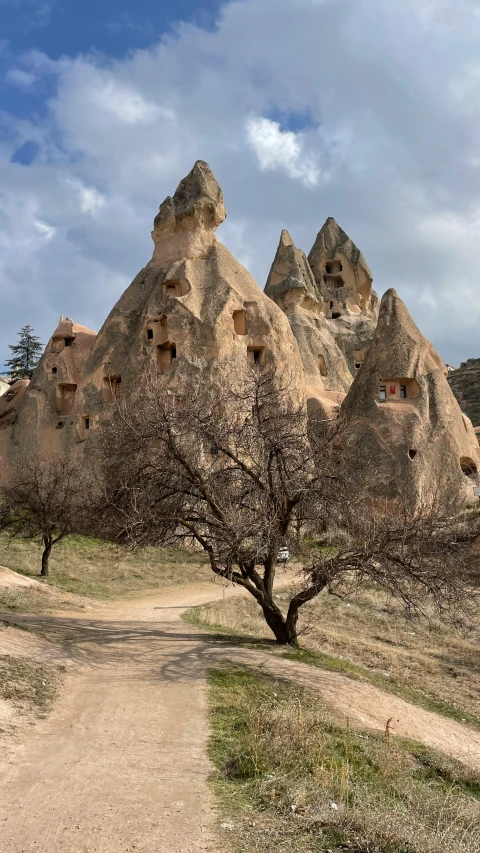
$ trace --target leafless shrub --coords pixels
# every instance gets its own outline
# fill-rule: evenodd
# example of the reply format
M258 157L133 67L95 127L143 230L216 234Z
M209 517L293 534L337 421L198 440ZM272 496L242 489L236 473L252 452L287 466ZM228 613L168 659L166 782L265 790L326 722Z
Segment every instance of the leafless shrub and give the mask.
M161 544L190 541L207 553L212 572L244 587L255 599L278 642L296 645L299 608L325 590L344 596L360 584L374 584L404 602L407 613L420 613L427 598L441 611L459 615L469 598L461 567L464 551L473 532L450 512L441 512L439 503L431 500L411 515L399 509L366 502L352 492L342 461L343 421L308 420L304 406L296 401L289 383L270 371L253 369L241 392L200 382L196 390L177 388L175 395L167 391L161 377L152 380L137 398L118 404L98 450L107 488L97 517L118 540L134 545ZM301 543L304 534L328 530L340 531L331 548L314 550L304 556L304 583L290 601L285 615L274 600L273 588L278 550L287 543Z
M6 530L11 538L20 538L37 541L43 545L41 576L48 576L51 549L66 536L87 526L89 502L92 496L92 481L85 468L66 455L36 451L29 456L18 460L10 481L0 488L0 530Z

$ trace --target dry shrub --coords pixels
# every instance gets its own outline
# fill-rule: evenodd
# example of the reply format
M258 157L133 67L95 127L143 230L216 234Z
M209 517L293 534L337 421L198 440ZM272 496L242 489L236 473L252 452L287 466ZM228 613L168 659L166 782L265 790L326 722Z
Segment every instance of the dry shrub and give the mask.
M289 838L290 849L297 851L348 849L357 853L438 853L441 849L454 853L478 853L480 849L480 779L471 778L465 768L416 744L389 740L388 727L384 736L354 731L334 720L309 693L295 691L285 685L238 668L213 674L213 754L222 781L238 787L238 798L251 816L255 813L255 827L238 835L242 850L271 850L271 841ZM270 840L268 846L258 846L266 832Z

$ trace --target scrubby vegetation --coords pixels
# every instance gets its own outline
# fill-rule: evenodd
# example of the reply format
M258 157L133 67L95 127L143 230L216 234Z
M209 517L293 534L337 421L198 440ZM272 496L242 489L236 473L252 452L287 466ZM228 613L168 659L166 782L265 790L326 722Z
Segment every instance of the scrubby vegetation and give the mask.
M49 710L57 694L61 682L63 668L9 655L0 655L0 699L11 702L24 711L33 712L40 716L44 716Z
M58 607L78 606L78 600L69 599L69 593L96 599L108 599L133 596L145 591L172 584L195 582L212 576L204 565L203 554L178 549L158 548L145 548L135 552L126 551L112 544L80 535L70 535L60 542L52 552L50 559L50 576L42 582L42 587L34 590L0 589L0 608L24 610L31 610L29 602L34 601L34 610L48 605ZM0 534L0 564L38 580L38 563L42 546L20 539L10 540L7 534ZM42 596L43 588L66 593L61 601Z
M479 728L480 673L478 667L478 651L480 636L478 625L461 633L433 616L429 621L406 622L398 606L367 590L348 603L328 595L308 606L300 627L303 649L284 651L284 655L312 665L342 673L352 678L371 683L387 692L392 692L411 702ZM275 645L268 642L269 634L257 609L249 600L237 598L213 603L189 610L184 618L234 642L262 642L264 650L275 651ZM276 595L280 606L289 596L281 590Z
M480 781L458 764L415 743L390 739L388 723L384 735L355 731L332 717L310 693L236 667L210 671L210 706L212 730L210 753L215 766L213 781L220 805L220 825L225 849L234 853L263 853L286 850L296 853L341 853L440 853L477 853L480 848Z

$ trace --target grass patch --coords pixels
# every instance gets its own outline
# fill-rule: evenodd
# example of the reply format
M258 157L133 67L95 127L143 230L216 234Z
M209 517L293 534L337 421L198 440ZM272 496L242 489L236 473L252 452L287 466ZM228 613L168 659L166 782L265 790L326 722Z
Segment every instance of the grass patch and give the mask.
M0 660L0 698L14 703L24 710L33 711L39 716L46 716L58 692L64 668L41 663L8 655L1 655Z
M162 548L145 548L136 552L126 552L113 544L79 535L73 535L66 538L53 548L50 560L50 576L42 582L45 586L59 591L102 600L128 597L146 591L173 584L193 582L211 577L211 571L206 565L202 554L181 550ZM5 534L0 534L0 564L40 581L41 548L34 543L19 539L10 541ZM22 593L16 590L5 594L5 590L0 587L0 607L7 609L22 609L15 601L30 596L32 592Z
M366 593L361 599L347 604L327 595L321 596L302 612L300 625L303 648L283 650L275 643L257 605L246 598L233 598L224 602L214 602L191 610L186 618L224 640L249 645L315 666L340 673L357 680L369 683L426 709L479 729L480 671L478 656L480 633L477 625L465 636L433 619L427 624L407 623L393 607L387 608L382 598ZM276 596L277 602L285 611L289 592L281 591Z
M239 667L225 667L209 671L209 696L212 732L209 751L215 767L213 783L220 807L220 826L224 849L236 853L258 853L286 850L296 853L318 853L322 851L361 853L437 853L442 849L454 853L477 853L480 848L480 780L459 764L416 744L371 733L353 731L338 724L310 693Z

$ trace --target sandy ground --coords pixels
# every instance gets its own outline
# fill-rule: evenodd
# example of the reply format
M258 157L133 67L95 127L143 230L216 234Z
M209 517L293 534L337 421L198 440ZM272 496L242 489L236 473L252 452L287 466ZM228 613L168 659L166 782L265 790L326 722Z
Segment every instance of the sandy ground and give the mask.
M436 747L480 770L480 733L339 675L249 649L219 646L181 620L181 613L188 607L223 597L222 587L206 583L168 589L147 598L110 605L91 614L58 614L46 617L5 617L26 625L35 623L47 632L52 643L11 628L0 629L0 651L41 656L68 662L66 687L50 718L19 734L14 749L0 758L0 850L5 853L193 853L217 850L214 840L215 813L208 786L207 730L205 667L228 659L310 686L353 724L383 729L388 718L393 717L393 731Z

